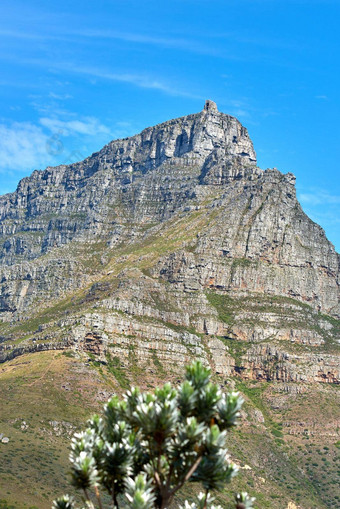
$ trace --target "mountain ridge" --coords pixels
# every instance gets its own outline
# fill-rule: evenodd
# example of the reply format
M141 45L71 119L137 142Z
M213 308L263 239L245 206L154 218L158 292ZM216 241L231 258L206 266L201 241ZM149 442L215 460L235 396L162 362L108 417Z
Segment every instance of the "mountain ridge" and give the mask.
M340 378L337 360L332 353L338 339L340 309L339 286L339 256L321 228L305 215L296 199L294 174L281 174L277 169L262 170L257 167L255 152L247 131L234 117L218 112L215 103L207 101L202 112L175 119L144 130L131 138L112 141L101 150L78 164L47 169L21 181L15 194L0 198L0 212L2 232L0 313L3 321L2 334L5 340L0 347L0 359L28 350L73 345L77 349L93 331L93 327L77 329L79 309L88 316L86 306L126 313L124 327L101 322L104 335L123 337L132 326L138 308L140 320L153 319L163 324L156 335L183 338L170 330L168 324L193 330L192 341L199 347L199 333L211 338L223 337L247 343L251 347L244 354L241 372L255 378L268 377L336 381ZM303 368L297 371L289 352L298 344L326 350L322 359L307 351ZM20 330L27 328L27 321L48 320L36 310L50 317L52 333L47 335L38 330L20 340ZM65 320L52 318L54 306L62 307L68 303L67 314L75 313L71 332L64 334ZM222 372L232 372L229 350L218 339L223 353ZM143 338L153 334L147 326L135 325ZM135 296L124 289L125 282L135 290ZM103 360L109 339L101 347ZM92 323L94 319L80 318L85 323Z

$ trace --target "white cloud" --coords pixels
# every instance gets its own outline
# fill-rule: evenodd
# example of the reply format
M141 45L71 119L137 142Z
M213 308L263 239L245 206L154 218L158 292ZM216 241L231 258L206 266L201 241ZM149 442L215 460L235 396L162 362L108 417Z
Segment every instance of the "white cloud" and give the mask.
M204 55L223 56L223 52L216 49L213 44L210 45L202 44L199 40L189 39L185 37L161 36L140 33L122 32L111 30L81 29L67 30L59 27L58 33L44 32L38 34L31 31L13 30L0 29L0 36L7 37L11 39L15 39L33 41L56 41L72 42L76 39L79 44L80 38L89 39L105 39L149 45L154 45L158 47L173 48Z
M0 172L9 171L19 171L36 168L49 164L53 164L51 156L47 150L49 136L41 127L28 122L15 122L10 125L0 124Z
M67 62L52 62L42 58L16 58L16 63L21 64L46 68L62 71L64 73L72 73L86 75L90 78L99 79L103 79L116 82L128 83L140 88L152 89L161 91L169 95L194 99L204 100L205 96L199 95L187 90L184 90L146 74L139 74L127 72L118 72L114 73L101 68L86 66L79 66L71 64ZM35 102L34 107L43 112L46 106ZM6 57L0 53L0 60L6 60ZM95 80L91 83L96 84ZM11 61L14 59L11 55Z
M304 192L299 194L299 200L304 204L313 206L322 205L333 205L340 204L340 196L331 194L327 191L321 190L317 190L319 191L304 193Z
M129 83L140 88L155 89L170 95L186 97L204 100L205 97L194 94L190 92L178 89L173 86L153 78L146 75L143 75L131 73L114 73L94 67L83 67L71 66L63 64L59 64L55 66L63 70L86 75L97 78L104 79L111 81Z
M58 132L62 136L66 136L74 134L78 134L94 136L100 134L110 134L110 129L101 123L96 118L92 117L86 117L82 120L64 120L53 118L44 117L40 119L40 124L47 128L53 132Z
M45 117L40 119L39 124L35 124L30 122L13 122L8 124L0 123L0 173L28 171L35 169L43 168L49 165L54 165L63 160L70 155L66 146L66 138L70 138L69 146L73 146L75 140L77 145L81 144L85 146L82 152L86 158L86 142L84 145L84 139L88 136L94 137L98 136L99 143L103 142L103 134L106 137L113 137L110 129L94 117L82 117L78 119L65 120L58 118L53 118Z
M85 29L81 30L65 31L65 36L76 36L79 40L79 37L103 39L113 39L115 40L143 44L154 45L158 47L173 48L203 55L220 56L224 56L225 51L218 50L214 44L208 45L199 41L196 39L184 37L163 36L128 32L121 32L113 30L104 30ZM232 54L229 58L236 59Z
M57 100L61 100L72 99L73 97L72 95L68 94L57 94L53 92L50 92L49 95L50 98Z
M0 36L5 37L22 39L27 40L40 40L44 38L44 36L43 35L39 35L32 32L31 33L20 31L4 29L0 29Z

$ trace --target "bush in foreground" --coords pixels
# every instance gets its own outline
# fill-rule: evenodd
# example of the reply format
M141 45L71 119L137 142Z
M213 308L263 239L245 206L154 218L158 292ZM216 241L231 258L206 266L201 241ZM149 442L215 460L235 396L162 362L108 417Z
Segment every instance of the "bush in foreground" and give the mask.
M226 443L227 431L236 424L243 401L238 393L223 394L218 387L210 382L210 370L197 361L186 368L185 380L178 390L168 383L151 393L142 393L136 388L130 390L120 399L114 395L105 406L103 416L94 416L89 422L89 427L83 432L76 434L72 441L72 451L70 457L72 468L72 483L77 489L82 490L85 507L102 509L106 507L139 509L170 508L176 494L188 482L199 483L203 489L194 502L185 501L181 509L223 509L215 504L211 491L221 491L237 472L236 465L228 461ZM240 509L251 509L253 501L245 492L235 496L235 508ZM75 509L76 505L71 497L65 496L53 502L53 509ZM103 495L105 491L109 496L109 504Z

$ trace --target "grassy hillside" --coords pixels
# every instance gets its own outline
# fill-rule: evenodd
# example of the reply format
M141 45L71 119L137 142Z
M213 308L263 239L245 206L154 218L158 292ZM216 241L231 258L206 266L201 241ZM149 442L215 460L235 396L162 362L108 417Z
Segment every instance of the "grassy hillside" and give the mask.
M56 495L71 491L68 482L68 453L70 438L75 431L83 427L91 413L99 411L112 392L121 393L131 382L140 384L144 389L151 388L152 381L144 376L142 369L135 371L122 368L117 359L110 359L107 365L100 364L95 357L75 357L73 352L48 351L21 356L0 366L0 431L11 440L6 444L0 443L0 492L1 508L8 506L23 509L33 508L46 509L51 507L51 501ZM244 393L246 399L242 427L230 433L229 447L232 459L240 465L240 474L218 499L225 508L231 492L244 488L257 497L257 508L286 508L291 501L302 508L325 509L329 507L339 507L340 495L337 480L339 465L339 434L338 423L340 416L339 394L332 385L302 385L249 382L234 379L229 383ZM178 377L169 373L154 355L154 384L169 379L176 383ZM225 388L226 381L215 378Z

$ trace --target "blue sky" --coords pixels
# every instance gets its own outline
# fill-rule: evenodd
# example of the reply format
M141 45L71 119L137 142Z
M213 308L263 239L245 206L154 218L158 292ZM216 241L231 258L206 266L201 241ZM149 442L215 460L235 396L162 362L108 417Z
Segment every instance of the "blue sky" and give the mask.
M132 135L146 127L173 118L202 110L205 98L216 100L220 110L236 116L248 129L255 146L260 168L275 167L285 173L291 170L297 177L298 195L305 211L324 228L328 237L340 252L340 181L339 177L340 105L340 38L339 34L340 0L114 0L98 1L0 0L0 193L14 191L20 178L30 174L33 169L82 159L114 138Z

